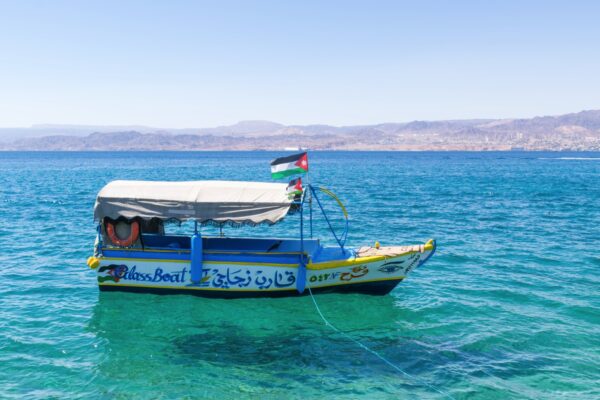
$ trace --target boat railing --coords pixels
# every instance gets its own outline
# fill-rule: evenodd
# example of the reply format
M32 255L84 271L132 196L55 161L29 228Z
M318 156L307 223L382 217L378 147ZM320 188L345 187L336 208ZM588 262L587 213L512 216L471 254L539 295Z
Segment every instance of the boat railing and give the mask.
M313 229L313 213L312 200L315 199L320 210L328 226L336 241L340 247L342 254L346 253L344 248L348 233L349 224L347 211L340 199L332 191L319 186L319 190L335 200L342 210L345 222L343 232L338 236L318 196L314 186L308 183L307 190L303 191L299 204L300 214L300 238L301 254L298 261L298 273L296 283L296 287L299 293L303 293L306 285L306 274L307 264L309 260L304 254L305 233L304 232L304 206L307 200L307 193L309 196L309 211L310 237L312 237Z
M309 210L310 214L309 218L310 230L310 236L312 239L313 225L312 227L313 215L312 200L315 200L324 218L327 223L328 227L341 249L344 250L345 243L347 239L349 227L348 213L345 207L339 198L331 191L323 187L318 187L318 190L324 193L328 196L334 199L341 209L344 217L344 227L342 232L339 236L333 227L332 223L325 210L322 203L317 194L315 187L311 185L307 185L308 190L304 192L300 200L294 203L299 205L300 209L301 226L300 233L301 240L307 240L304 238L303 215L303 210L304 206L307 201L307 193L310 196L308 200L309 204Z

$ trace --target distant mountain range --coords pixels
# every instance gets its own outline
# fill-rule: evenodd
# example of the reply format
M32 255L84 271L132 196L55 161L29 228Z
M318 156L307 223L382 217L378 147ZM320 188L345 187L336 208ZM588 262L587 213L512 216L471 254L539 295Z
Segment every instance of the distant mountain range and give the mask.
M302 147L317 150L600 150L600 109L557 116L547 116L528 119L488 119L433 121L416 121L405 123L386 123L360 126L294 125L289 126L267 121L243 121L234 125L199 129L158 129L140 126L105 126L37 125L30 128L0 128L0 138L10 138L0 145L0 150L52 150L77 151L172 150L282 150Z

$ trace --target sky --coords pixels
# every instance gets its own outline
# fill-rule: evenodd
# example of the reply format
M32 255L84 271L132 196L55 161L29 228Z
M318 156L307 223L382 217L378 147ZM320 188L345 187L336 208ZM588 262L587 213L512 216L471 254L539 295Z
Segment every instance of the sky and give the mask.
M241 120L268 120L288 124L317 124L350 125L427 120L478 118L515 118L562 114L600 107L600 2L596 1L327 1L58 1L0 0L0 127L24 127L36 124L140 125L165 128L194 128L233 124Z

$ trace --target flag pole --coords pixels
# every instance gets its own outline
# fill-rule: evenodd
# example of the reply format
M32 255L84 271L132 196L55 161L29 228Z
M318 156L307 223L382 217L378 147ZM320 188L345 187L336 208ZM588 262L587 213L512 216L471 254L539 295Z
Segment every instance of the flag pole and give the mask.
M299 259L298 272L296 282L296 288L299 293L303 293L305 288L306 282L306 263L304 251L304 225L303 218L304 220L303 212L305 196L304 191L301 196L300 213L300 254Z
M307 186L309 193L309 217L310 235L311 240L313 237L313 217L312 196L312 192L311 188L309 175L310 173L310 165L309 167L306 174ZM307 161L308 159L308 151L306 152L307 156Z

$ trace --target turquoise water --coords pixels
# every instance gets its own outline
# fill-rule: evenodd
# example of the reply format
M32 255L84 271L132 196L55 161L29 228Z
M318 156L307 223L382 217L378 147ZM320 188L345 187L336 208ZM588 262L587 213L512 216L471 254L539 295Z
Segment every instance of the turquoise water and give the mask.
M283 299L215 300L184 296L163 296L98 292L94 273L84 265L91 252L95 233L92 209L96 192L110 179L243 179L269 180L268 163L275 153L0 153L0 398L198 398L231 399L332 398L340 399L443 398L428 384L458 399L553 398L600 398L600 227L600 158L600 153L311 153L311 180L326 184L340 195L351 215L350 245L419 243L435 236L439 252L386 297L332 294L315 296L319 306L330 322L393 362L416 379L406 377L323 324L309 297ZM225 229L226 234L284 235L297 233L298 217L271 228ZM321 223L317 228L329 243L334 243ZM189 225L171 229L189 231Z

